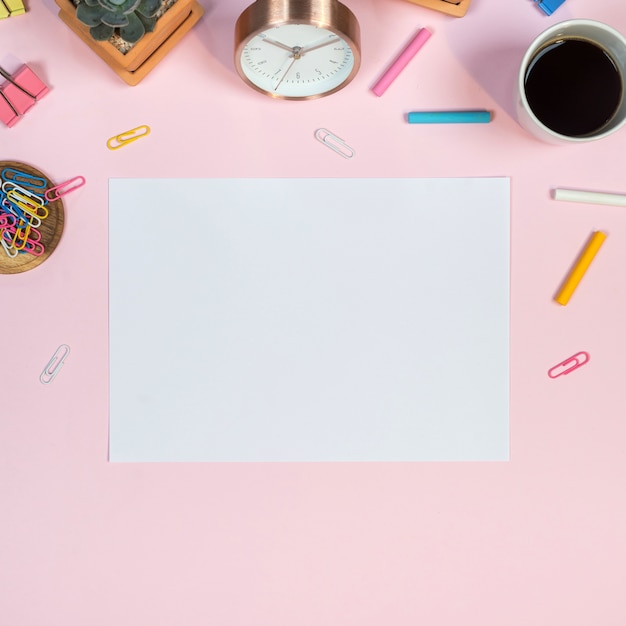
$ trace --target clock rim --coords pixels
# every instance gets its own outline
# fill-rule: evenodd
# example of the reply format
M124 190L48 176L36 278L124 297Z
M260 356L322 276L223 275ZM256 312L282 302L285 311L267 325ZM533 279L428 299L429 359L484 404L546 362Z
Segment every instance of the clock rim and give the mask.
M234 55L235 67L240 78L248 85L257 91L275 99L294 100L310 100L333 94L348 85L356 75L361 65L360 30L358 20L352 11L338 0L257 0L241 13L235 25L235 48ZM269 91L253 82L243 71L241 60L243 50L252 38L270 29L289 24L309 24L329 31L341 37L350 47L354 61L353 66L348 76L336 87L322 92L303 96L288 96Z

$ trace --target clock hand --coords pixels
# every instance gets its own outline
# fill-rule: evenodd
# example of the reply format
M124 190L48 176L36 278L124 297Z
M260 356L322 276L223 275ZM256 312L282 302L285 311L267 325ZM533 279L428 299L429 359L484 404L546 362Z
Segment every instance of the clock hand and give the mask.
M309 47L306 46L301 49L300 54L304 54L309 52L337 42L340 41L340 37L336 37L336 38L324 41L325 42L315 45L311 45L313 46Z
M280 42L267 38L263 38L262 41L266 42L293 53L293 47L289 46L286 45Z
M294 55L292 60L291 62L285 71L283 75L277 84L274 89L274 91L277 91L279 87L289 72L293 65L300 57L299 53L298 55Z

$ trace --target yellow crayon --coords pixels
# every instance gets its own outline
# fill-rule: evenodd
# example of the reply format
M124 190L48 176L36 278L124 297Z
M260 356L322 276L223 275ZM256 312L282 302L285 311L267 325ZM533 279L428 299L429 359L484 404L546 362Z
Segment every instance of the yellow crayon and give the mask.
M607 236L603 231L595 231L584 250L575 264L555 299L560 304L564 306L568 303L571 297Z

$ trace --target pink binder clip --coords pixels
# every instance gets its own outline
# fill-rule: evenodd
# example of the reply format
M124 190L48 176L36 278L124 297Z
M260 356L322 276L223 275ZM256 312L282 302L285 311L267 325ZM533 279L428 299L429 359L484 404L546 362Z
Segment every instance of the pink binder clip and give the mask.
M23 65L13 76L0 67L0 76L6 80L0 86L0 120L10 127L14 126L28 110L32 108L40 99L48 93L48 88L27 65Z
M586 352L582 351L575 354L548 370L548 376L553 379L563 375L565 375L577 369L588 362L591 356Z

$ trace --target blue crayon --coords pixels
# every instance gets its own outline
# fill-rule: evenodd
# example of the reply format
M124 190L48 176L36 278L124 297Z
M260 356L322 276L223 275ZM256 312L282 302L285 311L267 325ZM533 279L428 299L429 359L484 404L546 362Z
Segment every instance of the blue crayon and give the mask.
M491 112L484 110L461 110L459 111L423 111L409 112L407 118L408 124L442 124L465 123L489 123L491 120Z

